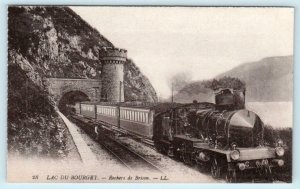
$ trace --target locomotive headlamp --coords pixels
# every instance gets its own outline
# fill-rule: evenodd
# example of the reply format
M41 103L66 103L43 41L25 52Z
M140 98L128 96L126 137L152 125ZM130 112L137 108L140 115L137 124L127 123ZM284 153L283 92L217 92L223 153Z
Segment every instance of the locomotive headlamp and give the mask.
M277 139L277 146L283 146L283 140L279 139L278 141Z
M234 150L236 149L237 145L234 141L231 145L231 149Z
M276 147L275 149L276 155L280 157L284 155L285 151L283 148L284 147Z
M231 150L230 157L234 160L238 160L240 156L240 152L237 150L233 150L232 152Z
M278 160L278 162L277 162L279 167L283 166L284 165L284 161L282 160Z
M280 167L282 167L284 164L284 160L280 159L274 159L271 161L275 164L276 164Z
M244 163L239 163L237 164L240 170L245 170L246 166Z

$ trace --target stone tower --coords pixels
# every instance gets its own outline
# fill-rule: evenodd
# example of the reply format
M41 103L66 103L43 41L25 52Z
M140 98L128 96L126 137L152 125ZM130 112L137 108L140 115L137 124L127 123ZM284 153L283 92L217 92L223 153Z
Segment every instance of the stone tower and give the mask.
M102 82L101 97L101 101L118 102L124 102L124 82L123 84L124 76L124 63L126 62L127 58L127 50L110 47L104 47L99 51L100 59L103 65L102 68L101 80Z

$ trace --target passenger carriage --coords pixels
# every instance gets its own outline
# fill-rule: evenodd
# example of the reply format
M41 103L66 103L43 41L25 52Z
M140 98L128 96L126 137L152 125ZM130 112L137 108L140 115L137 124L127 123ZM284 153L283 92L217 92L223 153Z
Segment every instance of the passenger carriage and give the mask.
M153 130L155 115L163 111L168 110L172 106L176 106L176 104L166 103L161 104L155 103L143 103L139 102L121 103L114 103L102 102L98 103L88 102L83 102L75 104L76 113L89 118L97 120L111 126L114 126L127 132L149 139L153 139Z

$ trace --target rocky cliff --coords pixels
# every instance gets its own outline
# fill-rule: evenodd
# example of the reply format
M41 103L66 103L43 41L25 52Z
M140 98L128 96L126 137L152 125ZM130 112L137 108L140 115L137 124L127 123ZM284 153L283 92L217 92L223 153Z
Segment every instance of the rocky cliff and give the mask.
M46 137L50 140L44 140L50 146L54 139L48 136L51 130L47 126L51 121L55 130L51 131L54 137L59 137L56 124L57 120L53 105L45 90L43 82L43 78L48 77L73 78L87 78L100 79L102 65L99 59L99 49L102 47L113 47L113 44L83 20L75 13L67 7L54 7L46 6L42 7L16 6L8 7L8 92L8 133L9 149L14 149L19 150L20 146L31 146L31 142L23 145L20 138L25 137L24 141L29 141L32 136ZM152 102L157 100L156 92L146 77L141 73L136 65L130 59L125 65L125 100L144 100ZM26 130L28 134L20 133L20 130ZM42 140L36 140L34 143L41 144ZM60 144L56 149L62 148L64 144ZM43 130L46 132L41 135L37 135Z

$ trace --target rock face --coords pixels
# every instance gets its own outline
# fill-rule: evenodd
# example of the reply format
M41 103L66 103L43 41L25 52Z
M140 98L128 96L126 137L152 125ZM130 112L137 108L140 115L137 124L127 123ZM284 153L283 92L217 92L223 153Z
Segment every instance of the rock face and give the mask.
M33 143L40 144L43 140L38 140L34 141L33 136L39 136L44 139L45 144L48 143L49 150L54 139L50 137L50 130L47 126L51 122L54 126L52 133L54 137L59 136L57 126L58 121L52 101L48 96L43 81L43 77L76 78L82 78L101 79L102 62L99 59L99 50L103 47L114 47L113 44L83 20L75 13L67 7L44 7L14 6L8 8L8 84L8 149L21 152L20 146L29 146L29 152L33 151L31 143L22 145L16 141L21 141L22 137L29 141L31 137ZM153 102L157 100L156 93L149 81L139 70L133 62L129 61L124 68L125 74L124 79L125 87L124 85L125 100L141 99ZM63 143L58 145L57 150L63 148Z
M144 77L137 66L134 63L131 59L128 59L126 63L124 65L124 85L125 97L126 101L138 101L157 102L158 100L157 95L148 78Z

